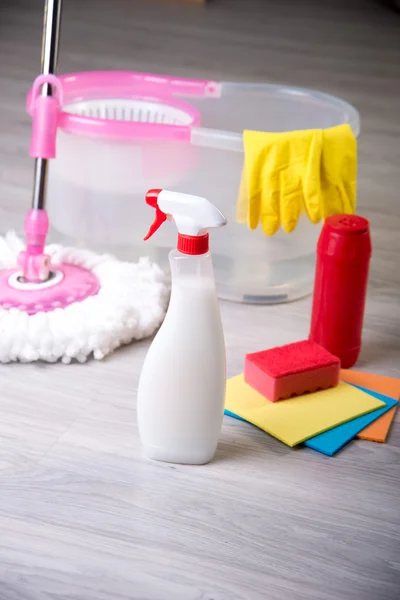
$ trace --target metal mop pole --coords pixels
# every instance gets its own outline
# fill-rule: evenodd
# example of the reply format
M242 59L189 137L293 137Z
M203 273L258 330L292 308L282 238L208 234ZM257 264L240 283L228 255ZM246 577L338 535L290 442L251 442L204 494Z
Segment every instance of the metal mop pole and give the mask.
M24 226L26 241L26 249L20 252L18 259L21 281L28 283L36 283L45 282L51 277L50 264L50 258L44 251L49 225L48 216L46 210L46 196L49 160L55 156L58 115L61 105L62 88L55 76L57 64L62 0L46 0L44 18L41 64L41 75L35 79L32 90L31 106L32 116L32 135L30 151L31 156L35 158L33 192L31 208L26 217Z
M57 69L61 15L62 7L62 0L46 0L45 7L43 32L42 43L41 66L41 71L43 75L55 74ZM32 206L33 209L45 209L45 202L47 185L48 165L48 159L42 158L35 158ZM51 88L48 84L44 84L42 91L42 95L46 96L52 94Z

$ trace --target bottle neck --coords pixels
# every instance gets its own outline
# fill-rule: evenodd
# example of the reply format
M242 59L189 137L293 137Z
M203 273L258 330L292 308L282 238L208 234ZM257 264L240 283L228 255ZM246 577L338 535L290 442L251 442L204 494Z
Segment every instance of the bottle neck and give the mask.
M191 255L182 253L177 249L173 249L169 254L169 258L171 274L171 293L176 289L187 285L191 286L196 285L209 287L211 286L215 287L214 273L211 252L199 255Z
M177 250L183 254L192 255L199 255L206 254L209 249L209 234L207 233L203 235L198 236L194 236L186 235L178 233L178 237Z

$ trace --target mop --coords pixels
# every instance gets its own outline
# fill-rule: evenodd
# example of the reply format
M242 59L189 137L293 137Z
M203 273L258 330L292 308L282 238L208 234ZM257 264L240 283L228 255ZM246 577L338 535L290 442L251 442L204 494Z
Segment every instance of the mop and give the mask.
M57 121L62 107L62 85L55 75L58 53L61 12L61 0L46 0L42 53L42 73L34 82L31 98L32 124L31 156L35 158L35 166L32 207L26 216L24 228L26 240L26 247L13 231L0 238L0 362L62 361L67 364L74 360L85 362L89 356L101 359L123 344L152 335L164 318L169 293L162 273L158 266L143 258L136 264L120 262L110 255L98 255L88 250L66 248L55 244L45 247L49 224L45 207L47 178L49 162L56 154Z

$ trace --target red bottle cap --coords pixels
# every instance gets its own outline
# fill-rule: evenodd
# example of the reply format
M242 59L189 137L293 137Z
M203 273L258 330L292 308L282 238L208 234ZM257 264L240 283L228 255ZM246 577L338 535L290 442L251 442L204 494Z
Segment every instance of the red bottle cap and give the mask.
M352 215L335 215L328 217L325 221L325 228L336 233L344 235L357 235L366 233L369 229L369 224L368 220L360 216Z
M197 255L206 254L209 249L209 234L207 233L200 236L193 236L181 234L178 234L178 242L177 247L178 251L184 254L193 255Z
M369 230L369 224L368 220L362 217L353 215L334 215L326 219L318 243L318 252L337 259L349 261L362 260L363 262L365 256L371 254Z

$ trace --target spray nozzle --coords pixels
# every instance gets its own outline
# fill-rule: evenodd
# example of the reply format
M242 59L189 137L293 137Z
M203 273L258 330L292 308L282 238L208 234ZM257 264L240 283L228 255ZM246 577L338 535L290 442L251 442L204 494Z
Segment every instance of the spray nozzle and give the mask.
M198 196L158 189L153 189L146 193L146 203L156 210L156 217L147 234L145 240L149 239L167 219L174 222L178 230L178 251L187 254L205 254L208 250L208 229L220 227L226 224L226 218L217 208L206 199Z
M158 195L162 190L158 189L154 189L148 191L145 198L147 204L156 210L156 214L155 219L150 228L147 234L144 238L144 241L147 241L159 228L167 219L167 215L159 208L158 203Z
M151 206L156 210L156 217L145 239L148 240L167 219L175 223L178 230L178 249L182 250L186 245L182 242L191 240L190 248L194 250L186 253L203 253L203 250L200 251L200 240L202 240L201 249L206 248L205 239L208 238L208 229L221 227L227 223L226 219L222 213L212 204L206 199L199 196L157 189L153 189L146 193L146 203Z

